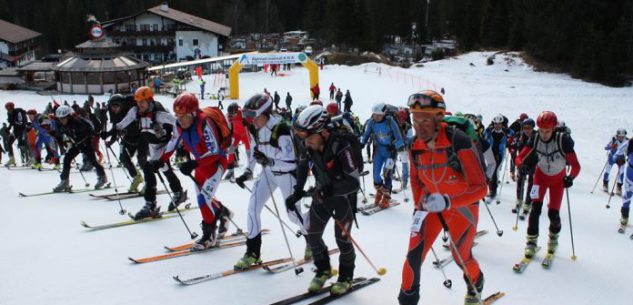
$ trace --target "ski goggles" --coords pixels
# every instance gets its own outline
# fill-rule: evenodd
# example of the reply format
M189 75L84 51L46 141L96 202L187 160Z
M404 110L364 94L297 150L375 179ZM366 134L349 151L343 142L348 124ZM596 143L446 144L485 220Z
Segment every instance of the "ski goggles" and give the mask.
M407 104L408 108L409 107L411 112L444 112L446 108L444 101L439 101L428 95L419 93L414 94L410 95Z

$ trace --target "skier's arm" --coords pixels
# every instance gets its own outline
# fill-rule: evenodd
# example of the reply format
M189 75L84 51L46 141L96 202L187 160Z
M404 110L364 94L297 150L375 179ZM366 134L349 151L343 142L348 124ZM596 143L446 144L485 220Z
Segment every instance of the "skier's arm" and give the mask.
M574 150L574 143L572 139L569 135L565 134L562 139L562 148L568 163L571 167L569 175L574 178L577 177L581 169L577 156Z
M367 144L369 136L373 131L373 120L371 120L368 122L360 141L361 146L365 146Z
M132 107L121 121L115 125L116 130L122 130L128 126L133 122L136 120L137 111L138 111L137 107Z
M174 128L174 131L172 132L172 136L166 146L165 150L162 155L161 154L160 160L165 163L169 162L170 157L171 157L176 150L182 140L177 128Z
M390 127L394 136L394 145L397 151L404 147L404 143L398 127L394 119L390 119Z
M293 171L296 166L296 152L292 137L289 133L284 135L280 135L278 139L278 144L280 149L276 151L273 158L274 162L273 166L275 170L285 172Z
M496 166L497 166L496 161L494 155L490 146L487 147L489 148L485 150L483 154L484 156L486 167L486 176L489 181L493 177Z
M345 175L345 179L338 180L332 185L333 195L338 196L345 196L357 192L360 186L359 174L359 170L355 164L351 147L350 143L346 143L346 145L337 152L337 158L342 167L342 170Z
M447 194L450 198L453 207L458 207L470 205L484 198L487 192L487 181L479 160L477 149L473 144L472 140L465 134L461 132L457 132L453 138L453 145L456 151L457 157L461 165L463 180L467 183L467 187L458 192L450 194Z

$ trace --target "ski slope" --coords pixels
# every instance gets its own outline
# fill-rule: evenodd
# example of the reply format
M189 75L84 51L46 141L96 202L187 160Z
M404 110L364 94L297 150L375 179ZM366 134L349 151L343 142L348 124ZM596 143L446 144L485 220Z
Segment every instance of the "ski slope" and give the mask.
M558 251L551 270L539 267L543 251L521 276L510 269L522 256L525 240L526 222L520 222L518 232L511 231L516 216L510 212L515 196L514 182L504 185L501 193L502 203L489 205L504 235L498 238L488 212L481 206L479 228L490 230L473 250L485 275L484 296L502 290L508 294L495 304L585 305L594 304L629 304L633 246L630 227L625 235L617 233L621 198L613 197L611 210L605 208L608 196L599 190L589 193L607 158L602 148L619 127L633 131L628 119L633 88L610 88L573 79L566 75L535 72L518 58L511 56L498 56L495 65L486 66L486 58L491 52L473 52L455 58L429 63L421 68L401 69L375 66L326 66L320 75L323 101L331 82L345 90L350 89L354 102L353 110L364 120L369 117L371 106L380 101L403 106L409 94L422 89L420 83L446 89L445 99L449 110L482 114L486 123L498 112L513 120L523 111L534 117L542 110L553 110L572 130L582 170L569 192L577 261L573 262L566 201L560 211L563 224ZM185 243L190 239L179 218L175 218L90 233L78 224L82 220L95 225L125 220L116 201L95 200L86 193L53 195L18 199L18 192L31 193L50 191L59 181L58 173L52 171L8 170L3 167L0 171L0 210L3 216L0 222L0 305L25 304L268 304L305 291L312 276L309 265L298 277L291 271L273 275L258 270L187 287L178 286L170 277L177 275L185 278L229 270L246 249L241 247L135 266L127 258L162 254L164 246ZM337 304L397 304L401 269L407 249L412 203L404 204L368 217L358 214L359 228L351 233L377 266L388 269L380 282L341 299ZM279 91L282 106L288 91L293 97L293 108L309 101L307 70L297 67L282 77L271 77L263 72L240 74L242 100L266 88L271 92ZM453 283L452 290L445 289L441 272L430 265L430 255L423 266L420 304L462 305L466 289L460 270L453 263L445 269ZM287 257L288 253L278 221L264 210L262 215L264 226L273 232L263 237L262 256L264 260ZM249 193L230 183L222 183L216 197L236 213L235 221L245 229ZM43 109L51 98L30 92L0 91L0 102L14 101L17 107ZM355 276L376 276L358 250ZM189 226L199 232L200 214L195 210L182 214ZM302 257L305 241L288 235L294 256ZM134 213L144 205L142 198L121 201L125 208ZM129 183L121 169L113 168L117 183L125 190ZM545 212L541 217L541 245L545 245L548 220ZM178 173L191 199L196 192L191 180ZM324 237L329 247L335 247L331 221ZM79 173L71 173L71 183L76 189L84 186ZM83 102L87 96L54 96L54 99ZM170 107L172 98L158 95L157 100ZM450 255L437 242L435 247L440 257ZM169 197L160 194L158 200L165 210ZM278 208L284 208L281 194L277 191L275 198ZM212 76L208 76L206 91L214 92ZM95 172L84 174L92 185L96 182ZM373 192L371 175L366 177L367 192ZM198 93L198 85L191 83L188 90ZM95 101L104 102L108 97L96 96ZM333 256L332 265L337 266L338 256ZM7 117L3 106L0 117ZM393 197L402 201L403 193ZM112 183L111 171L105 170ZM216 104L206 99L202 104Z

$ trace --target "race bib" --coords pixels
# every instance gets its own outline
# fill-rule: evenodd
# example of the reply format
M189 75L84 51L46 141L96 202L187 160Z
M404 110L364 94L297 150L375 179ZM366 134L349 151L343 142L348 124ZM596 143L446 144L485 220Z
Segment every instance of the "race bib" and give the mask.
M388 170L394 169L393 168L395 164L394 160L391 158L390 158L386 160L385 164L385 168Z
M530 192L530 198L533 199L538 199L539 197L539 185L533 185Z
M421 227L424 219L425 219L428 214L428 212L424 211L416 210L413 216L413 221L411 227L411 231L412 233L416 233L420 232Z

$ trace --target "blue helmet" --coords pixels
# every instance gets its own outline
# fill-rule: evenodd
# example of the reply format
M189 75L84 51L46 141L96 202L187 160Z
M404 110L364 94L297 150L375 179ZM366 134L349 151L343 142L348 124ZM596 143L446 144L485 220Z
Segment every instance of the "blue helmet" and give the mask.
M522 128L524 126L530 126L534 128L536 126L535 122L532 118L528 118L524 120L523 120L521 124Z

